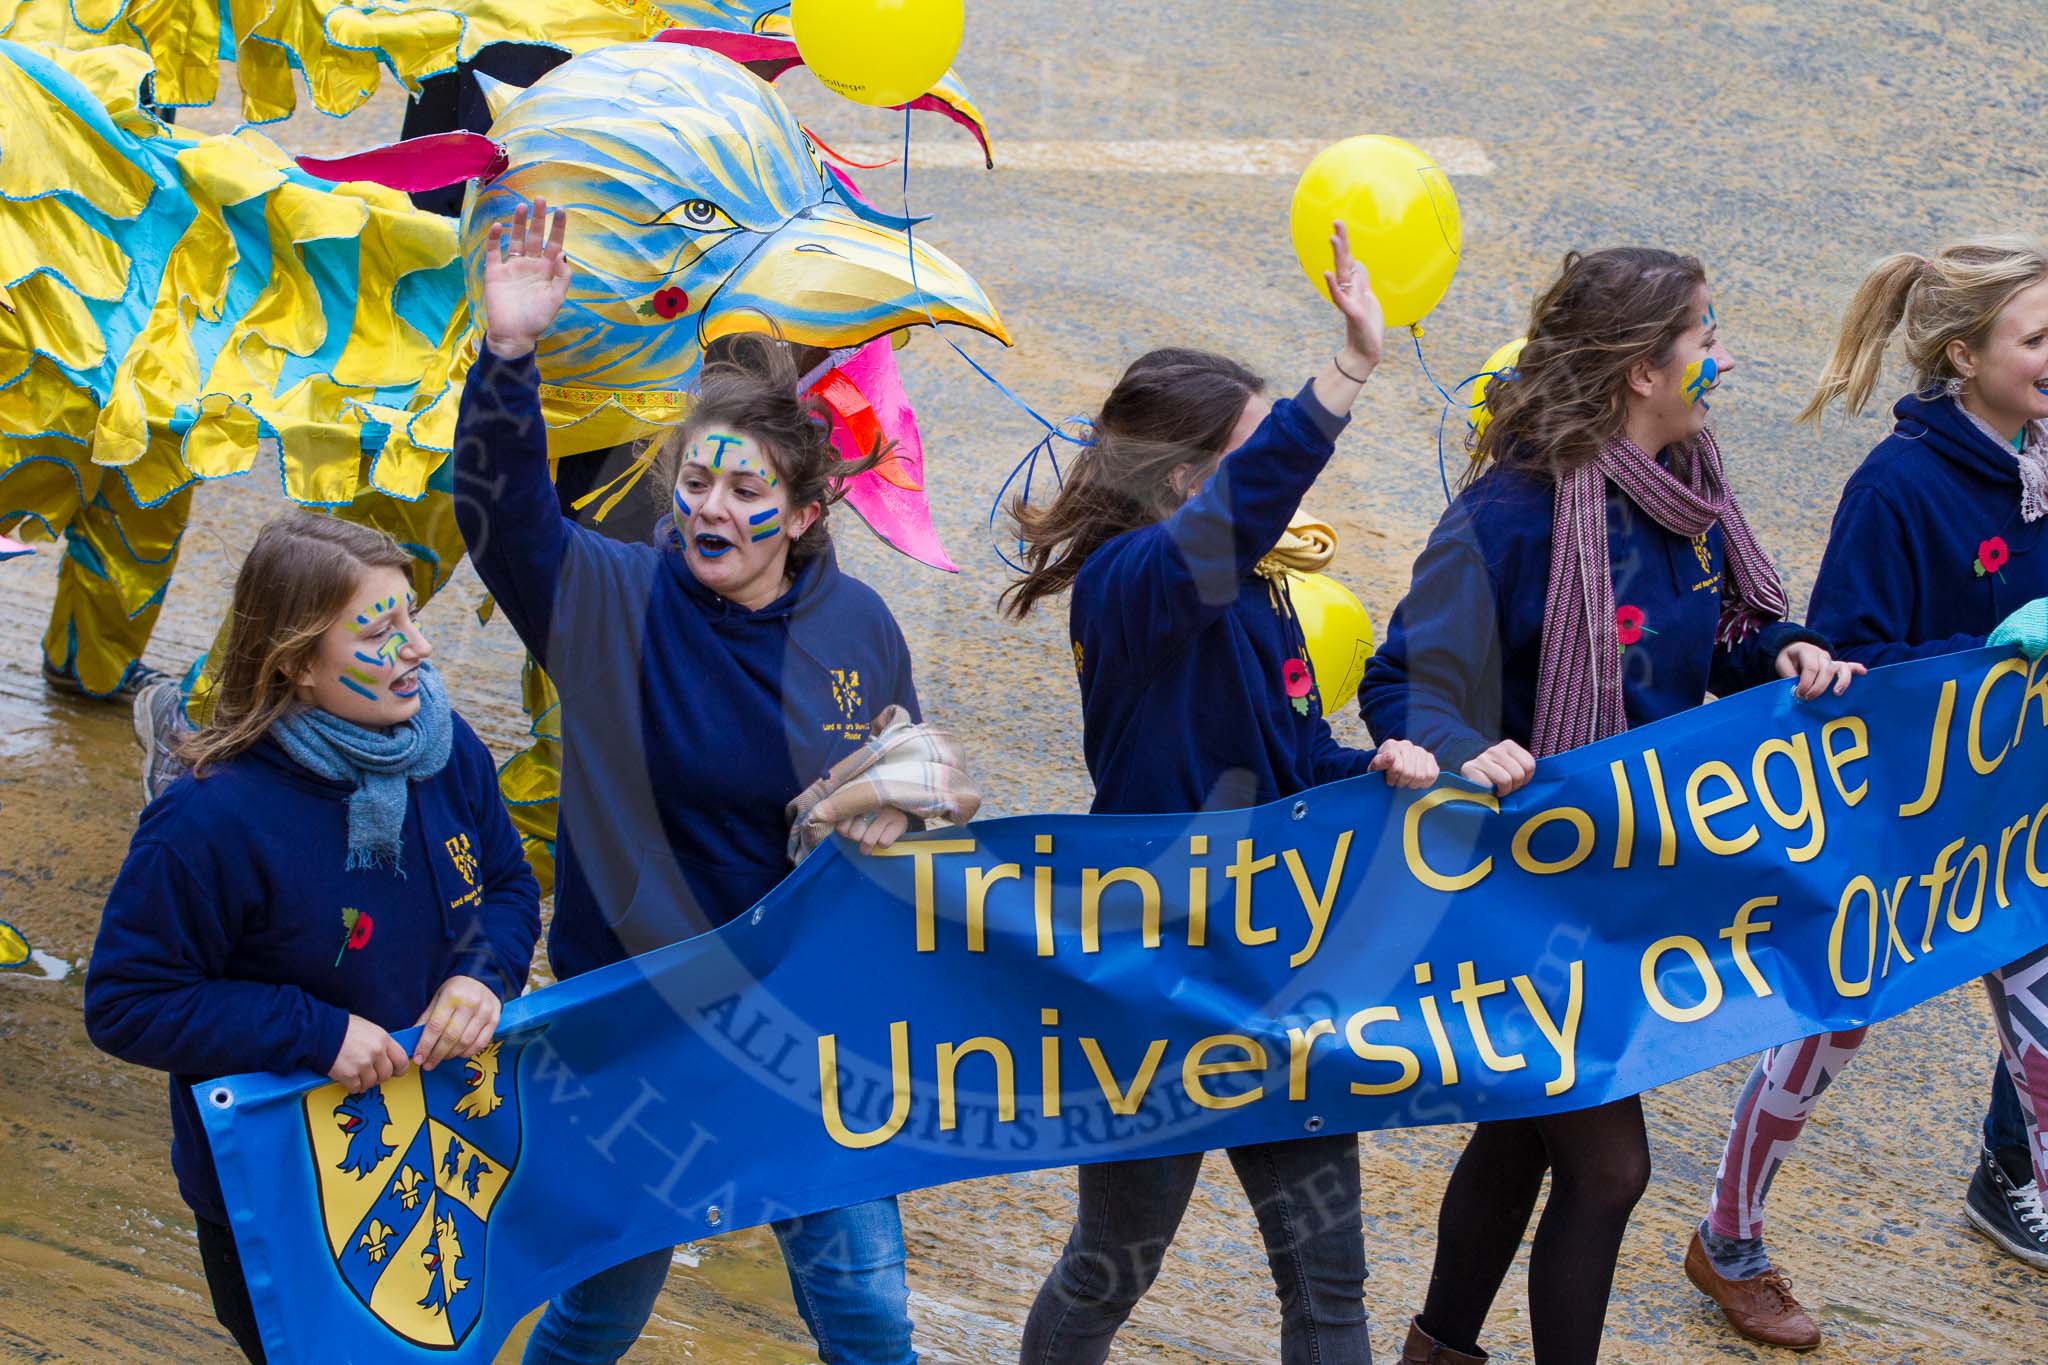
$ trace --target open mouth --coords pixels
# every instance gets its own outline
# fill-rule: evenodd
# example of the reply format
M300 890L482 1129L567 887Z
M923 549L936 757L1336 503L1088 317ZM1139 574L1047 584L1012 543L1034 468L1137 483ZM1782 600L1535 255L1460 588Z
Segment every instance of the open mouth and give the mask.
M733 543L718 535L706 533L696 535L693 539L696 549L701 556L708 559L714 559L722 556L734 548Z
M403 698L408 698L417 694L418 686L418 666L416 665L392 681L389 689L393 695Z
M362 1121L358 1116L350 1115L339 1119L338 1126L342 1132L352 1134L362 1127Z

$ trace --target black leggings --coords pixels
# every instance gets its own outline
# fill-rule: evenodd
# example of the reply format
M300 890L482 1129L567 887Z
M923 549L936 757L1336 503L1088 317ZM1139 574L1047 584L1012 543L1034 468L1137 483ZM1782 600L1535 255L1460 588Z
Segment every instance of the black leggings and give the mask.
M231 1228L195 1215L198 1245L217 1320L227 1329L249 1361L264 1365L265 1357L241 1262Z
M1594 1108L1533 1119L1480 1123L1456 1166L1441 1206L1435 1262L1421 1323L1424 1330L1453 1350L1477 1353L1479 1333L1523 1237L1546 1171L1551 1172L1551 1192L1536 1232L1529 1271L1529 1319L1535 1365L1591 1365L1596 1362L1620 1243L1630 1216L1649 1180L1649 1155L1640 1102L1633 1097Z

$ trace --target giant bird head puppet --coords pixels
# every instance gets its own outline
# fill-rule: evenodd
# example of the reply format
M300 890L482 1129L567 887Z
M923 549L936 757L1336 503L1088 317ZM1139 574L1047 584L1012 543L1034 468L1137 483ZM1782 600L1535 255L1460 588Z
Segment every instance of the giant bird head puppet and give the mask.
M690 41L608 47L573 58L524 90L488 83L495 114L488 136L453 132L335 161L302 161L318 175L376 180L405 190L469 179L460 233L472 312L481 312L482 253L489 226L539 197L568 211L571 283L565 307L537 350L551 451L563 456L614 445L681 420L706 347L725 334L765 331L792 343L841 353L838 417L909 414L886 358L889 333L918 324L953 323L1009 340L982 289L947 256L908 234L908 223L867 206L847 179L826 168L813 141L764 80ZM849 499L884 539L918 558L950 568L932 536L914 444L879 470L870 497ZM875 393L859 393L862 374L876 377Z

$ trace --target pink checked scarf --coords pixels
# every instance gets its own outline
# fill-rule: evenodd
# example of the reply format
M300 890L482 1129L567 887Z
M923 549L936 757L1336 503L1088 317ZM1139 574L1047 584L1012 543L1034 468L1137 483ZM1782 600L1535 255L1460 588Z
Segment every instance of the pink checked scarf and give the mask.
M1704 431L1691 443L1688 478L1682 481L1623 436L1607 441L1595 458L1558 482L1553 515L1553 535L1532 740L1536 757L1559 753L1626 730L1619 638L1608 541L1605 488L1609 481L1667 531L1691 538L1720 522L1726 563L1716 647L1735 644L1758 627L1784 618L1788 602L1772 563L1759 545L1725 482L1720 454L1711 433Z

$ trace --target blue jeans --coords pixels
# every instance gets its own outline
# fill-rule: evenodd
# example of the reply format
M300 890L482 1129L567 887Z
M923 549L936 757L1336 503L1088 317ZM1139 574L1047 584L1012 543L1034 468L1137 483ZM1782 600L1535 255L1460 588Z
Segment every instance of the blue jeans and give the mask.
M904 1240L896 1201L893 1197L771 1224L786 1262L795 1301L826 1365L915 1365L908 1311ZM523 1365L608 1365L623 1356L642 1332L669 1270L672 1252L666 1248L611 1268L556 1295L528 1340Z
M2015 1088L2001 1057L1996 1064L1991 1099L1984 1121L1985 1146L1994 1152L2003 1147L2028 1148L2029 1144L2022 1113Z

